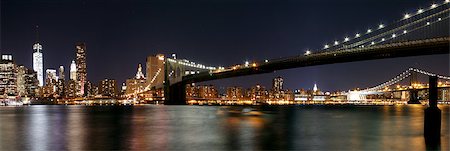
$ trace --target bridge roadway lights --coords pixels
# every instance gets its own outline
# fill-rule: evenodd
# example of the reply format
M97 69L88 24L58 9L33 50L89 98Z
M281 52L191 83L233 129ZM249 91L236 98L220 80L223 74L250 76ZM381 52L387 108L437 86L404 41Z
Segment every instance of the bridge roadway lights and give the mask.
M440 141L441 119L441 111L437 106L437 95L438 91L437 86L437 76L430 76L429 79L429 107L425 109L424 126L424 134L426 146L427 150L439 150L440 146Z
M406 103L411 104L421 104L418 98L418 90L416 89L411 89L409 92L410 96L410 100Z
M165 105L185 105L187 104L186 95L186 83L182 82L180 82L169 86L168 91L169 91L165 101L164 102Z

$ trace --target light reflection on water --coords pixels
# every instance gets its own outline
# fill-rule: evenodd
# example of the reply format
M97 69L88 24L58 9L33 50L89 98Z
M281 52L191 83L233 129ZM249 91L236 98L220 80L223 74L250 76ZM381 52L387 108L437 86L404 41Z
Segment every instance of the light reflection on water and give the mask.
M228 107L206 106L149 106L39 106L17 107L0 107L0 150L166 150L268 150L275 149L300 150L425 150L425 146L423 134L423 119L425 106L418 105L398 106L302 106L280 107ZM442 113L441 150L449 150L449 106L440 106Z

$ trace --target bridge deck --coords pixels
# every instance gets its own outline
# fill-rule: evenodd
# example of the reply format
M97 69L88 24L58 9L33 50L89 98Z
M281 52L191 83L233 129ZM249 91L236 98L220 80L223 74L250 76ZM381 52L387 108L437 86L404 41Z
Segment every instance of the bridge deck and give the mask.
M441 37L443 38L438 38L419 40L398 42L368 47L323 52L311 54L306 56L302 55L291 57L270 60L266 63L261 63L255 67L246 67L233 70L228 70L221 72L203 72L193 75L184 76L181 82L186 83L199 82L241 76L257 74L268 73L279 70L311 66L329 64L349 62L380 59L402 57L439 54L448 54L449 52L450 37Z

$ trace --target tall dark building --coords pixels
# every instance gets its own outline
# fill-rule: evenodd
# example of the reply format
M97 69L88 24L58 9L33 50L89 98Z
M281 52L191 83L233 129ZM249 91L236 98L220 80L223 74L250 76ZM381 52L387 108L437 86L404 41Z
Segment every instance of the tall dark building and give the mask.
M67 83L65 90L65 94L66 98L75 98L76 96L76 88L77 84L75 80L70 79Z
M64 70L64 66L61 65L59 68L58 78L59 77L58 79L61 80L65 80Z
M112 79L103 79L105 80L101 80L98 87L98 94L103 95L101 96L106 96L115 97L117 93L117 84L116 80Z
M18 65L20 66L17 66L17 91L19 96L34 96L36 95L36 91L38 88L39 82L37 78L37 74L33 69L29 69L22 65Z
M77 90L77 96L84 96L85 91L84 90L85 86L84 86L87 81L87 77L86 54L86 48L85 43L77 43L76 46L76 72Z
M146 68L146 72L147 84L149 84L152 86L162 85L164 81L164 61L165 59L163 54L158 54L155 56L148 56L147 59Z

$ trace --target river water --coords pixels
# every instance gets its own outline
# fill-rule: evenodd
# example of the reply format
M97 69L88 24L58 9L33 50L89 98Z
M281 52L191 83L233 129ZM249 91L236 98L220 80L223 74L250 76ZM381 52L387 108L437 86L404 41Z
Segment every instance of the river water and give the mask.
M18 107L0 107L0 150L10 151L15 150L178 150L271 150L275 149L292 150L427 150L423 135L424 105L368 106L300 106L278 107L238 107L204 106L170 106L154 105L132 106L77 106L37 105ZM450 106L439 106L442 111L441 150L450 150L449 143L449 112Z

